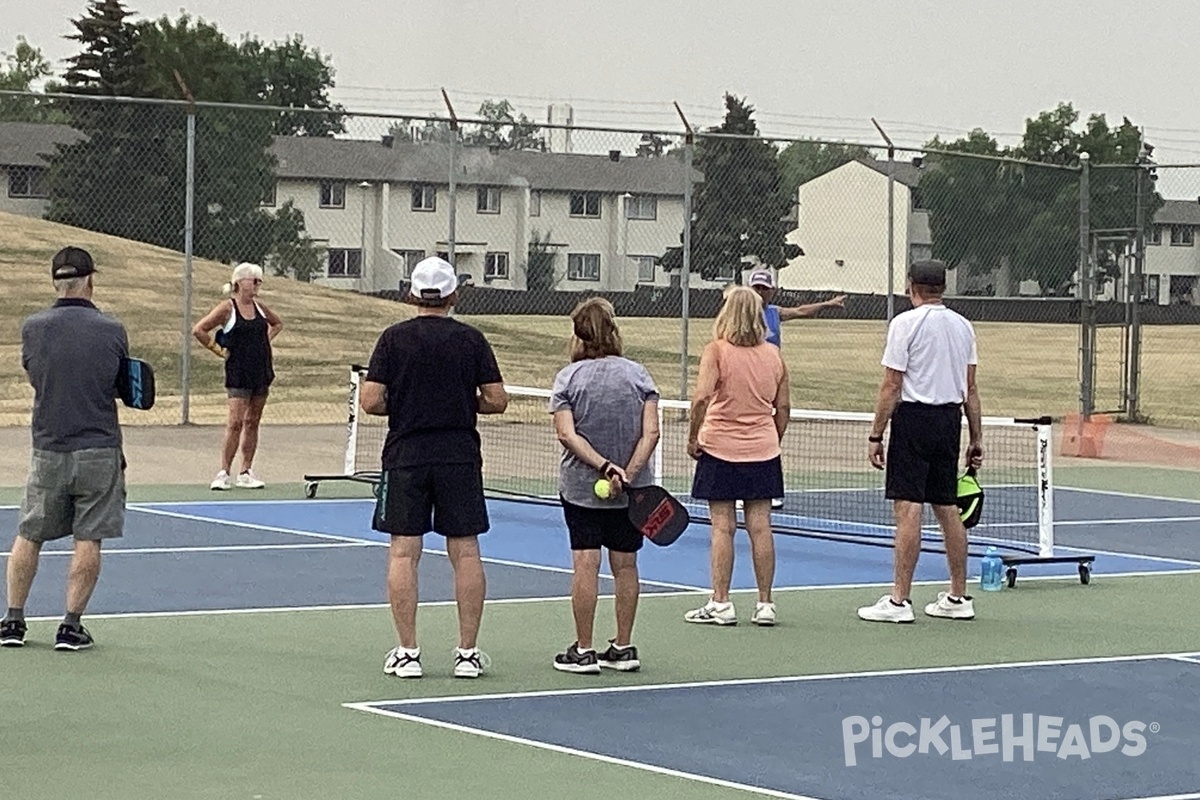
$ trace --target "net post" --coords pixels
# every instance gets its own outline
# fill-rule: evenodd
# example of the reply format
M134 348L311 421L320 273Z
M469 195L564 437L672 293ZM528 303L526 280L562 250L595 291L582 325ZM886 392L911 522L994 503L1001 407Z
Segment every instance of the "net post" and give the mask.
M1050 419L1042 419L1037 426L1038 506L1039 555L1044 558L1053 557L1054 551L1054 525L1052 455L1053 429Z
M662 434L664 427L664 414L662 405L658 404L656 410L658 420L659 438L654 449L652 459L652 479L655 484L661 486L662 484L663 461L662 444Z
M347 445L343 469L346 476L353 476L356 471L357 441L358 435L358 411L360 400L361 381L360 368L356 365L352 365L350 369L350 387L348 409L347 436Z

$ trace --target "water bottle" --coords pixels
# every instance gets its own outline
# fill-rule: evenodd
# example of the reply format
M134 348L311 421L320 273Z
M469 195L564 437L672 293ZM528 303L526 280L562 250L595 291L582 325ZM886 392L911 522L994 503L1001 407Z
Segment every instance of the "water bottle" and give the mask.
M994 547L989 547L981 563L980 588L984 591L1000 591L1003 586L1003 578L1004 566L1001 558L997 555Z

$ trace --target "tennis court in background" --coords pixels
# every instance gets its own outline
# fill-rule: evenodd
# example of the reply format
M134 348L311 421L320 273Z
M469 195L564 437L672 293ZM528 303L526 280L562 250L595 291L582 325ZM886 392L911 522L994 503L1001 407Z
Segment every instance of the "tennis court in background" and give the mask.
M48 644L61 611L67 544L50 546L29 605L31 646L0 653L7 674L24 676L25 690L3 700L0 733L6 751L26 767L6 784L19 796L170 797L367 797L390 791L410 798L487 794L502 798L559 797L565 785L677 798L941 798L971 791L1063 799L1200 797L1200 634L1176 614L1162 614L1164 596L1178 609L1200 603L1200 502L1058 488L1054 493L1056 549L1095 555L1092 584L1081 586L1073 563L1023 566L1017 588L978 596L979 619L966 624L920 619L911 627L858 622L853 609L876 599L891 579L891 550L800 536L777 536L779 627L718 629L684 624L681 613L706 597L709 529L696 524L671 548L644 547L637 641L645 667L633 675L565 676L551 669L550 657L571 640L569 554L558 508L541 503L491 499L492 531L483 537L490 597L481 643L494 662L488 675L473 683L447 677L455 627L449 564L439 550L428 549L421 567L426 678L409 683L382 675L382 656L394 638L384 599L384 538L369 529L371 500L360 498L131 503L126 538L109 546L89 618L99 647L83 654L56 654ZM1071 724L1081 724L1090 759L1035 750L1032 762L974 750L972 721L994 719L997 745L1003 715L1063 718L1055 742L1062 747ZM944 717L960 732L941 734L948 751L874 757L869 733L847 765L845 719L879 717L882 727ZM1132 756L1089 739L1091 717L1146 724L1144 752ZM925 553L918 571L917 604L936 593L946 569L941 555ZM47 785L62 752L38 743L78 744L77 769ZM745 538L740 536L733 587L742 593L754 585ZM597 640L608 636L612 607L603 601L598 615ZM14 531L16 510L0 508L0 530ZM753 597L734 597L747 617Z

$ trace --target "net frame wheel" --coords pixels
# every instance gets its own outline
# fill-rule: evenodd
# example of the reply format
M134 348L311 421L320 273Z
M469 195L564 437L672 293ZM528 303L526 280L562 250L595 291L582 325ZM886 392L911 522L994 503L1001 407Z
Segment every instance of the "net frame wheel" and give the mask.
M1090 582L1090 578L1091 570L1089 565L1085 563L1080 563L1079 568L1080 583L1087 586Z
M314 481L310 481L305 483L305 497L308 499L312 499L316 497L318 489L318 483Z
M1016 567L1010 567L1006 571L1006 581L1008 588L1015 588L1017 577L1017 571Z

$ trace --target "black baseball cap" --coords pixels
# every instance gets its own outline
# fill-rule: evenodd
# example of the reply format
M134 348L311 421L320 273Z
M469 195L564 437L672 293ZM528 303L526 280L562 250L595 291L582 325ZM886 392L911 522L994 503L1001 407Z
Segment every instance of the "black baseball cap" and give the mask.
M919 260L912 263L909 272L909 279L914 284L933 288L944 287L946 283L946 266L943 262L936 260Z
M96 272L95 264L89 252L78 247L66 247L61 250L53 257L51 274L54 280L72 279L86 276Z

